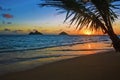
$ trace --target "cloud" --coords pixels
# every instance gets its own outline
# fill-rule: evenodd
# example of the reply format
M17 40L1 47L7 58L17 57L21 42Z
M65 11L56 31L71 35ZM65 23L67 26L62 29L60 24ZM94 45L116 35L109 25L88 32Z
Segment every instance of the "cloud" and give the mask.
M1 15L5 18L12 18L14 17L10 14L3 14Z
M12 22L10 22L2 21L2 24L12 24Z
M24 30L19 30L21 29L16 30L13 30L6 28L2 30L0 30L0 34L16 34L14 35L19 34L24 34Z
M12 31L10 29L6 28L2 31L8 31L6 32Z
M17 33L22 32L23 32L23 30L15 30L11 32Z
M7 24L12 24L12 22L7 22Z
M0 10L3 11L11 11L11 8L4 8L1 6L0 5Z

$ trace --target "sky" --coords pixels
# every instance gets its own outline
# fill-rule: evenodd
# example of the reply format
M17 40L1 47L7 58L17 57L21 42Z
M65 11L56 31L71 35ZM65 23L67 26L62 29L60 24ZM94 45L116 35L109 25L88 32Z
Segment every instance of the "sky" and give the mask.
M91 32L89 30L85 31L84 30L78 31L75 30L75 27L69 27L68 23L63 23L63 22L65 18L65 14L62 14L58 15L56 9L56 8L45 7L43 8L39 7L37 4L41 3L41 0L0 0L0 34L27 34L32 31L38 30L38 31L43 33L44 34L57 34L63 31L64 31L70 34L84 34L84 32L89 33ZM118 19L117 22L114 24L115 28L114 28L117 34L120 34L120 24ZM97 34L101 34L101 32L92 32L90 33Z

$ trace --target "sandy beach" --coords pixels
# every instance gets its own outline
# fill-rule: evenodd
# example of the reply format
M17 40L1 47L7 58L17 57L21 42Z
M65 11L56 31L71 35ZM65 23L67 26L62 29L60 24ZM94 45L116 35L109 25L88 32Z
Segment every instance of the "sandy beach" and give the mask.
M83 56L71 59L55 62L41 66L38 67L33 69L19 72L15 72L1 76L0 75L0 80L120 80L120 53L116 53L115 51L109 51L105 52L101 52L96 54L92 54L85 56Z

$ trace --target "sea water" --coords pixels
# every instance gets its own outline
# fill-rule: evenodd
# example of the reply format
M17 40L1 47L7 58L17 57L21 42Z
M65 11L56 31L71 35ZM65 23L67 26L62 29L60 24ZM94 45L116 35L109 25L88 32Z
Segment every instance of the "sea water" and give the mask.
M24 50L30 50L47 48L51 47L60 46L68 45L79 44L91 42L95 42L106 41L110 41L109 37L107 36L65 36L67 35L62 36L52 35L47 35L49 36L45 35L44 36L42 35L1 35L0 38L0 53L5 52L17 51Z
M105 46L103 46L104 44L111 45L111 41L108 36L78 36L72 35L74 36L60 35L1 35L0 38L0 74L4 74L10 72L19 71L33 68L38 66L41 65L48 63L65 59L76 57L82 54L85 54L90 52L92 53L97 50L105 49L109 49L111 47ZM94 45L94 47L90 47L93 45ZM99 44L98 45L98 46L95 45ZM73 49L74 47L74 51ZM81 45L78 45L79 44ZM74 46L75 45L77 46ZM99 46L100 45L102 46ZM101 48L102 47L104 48ZM105 48L106 47L108 48Z

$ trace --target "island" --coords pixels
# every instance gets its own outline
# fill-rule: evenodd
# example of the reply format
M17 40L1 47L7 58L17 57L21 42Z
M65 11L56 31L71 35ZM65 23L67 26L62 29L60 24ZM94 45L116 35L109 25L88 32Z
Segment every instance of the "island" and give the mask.
M34 32L30 32L29 35L44 35L40 32L36 31Z
M61 32L61 33L58 34L60 35L67 35L69 34L65 32Z

